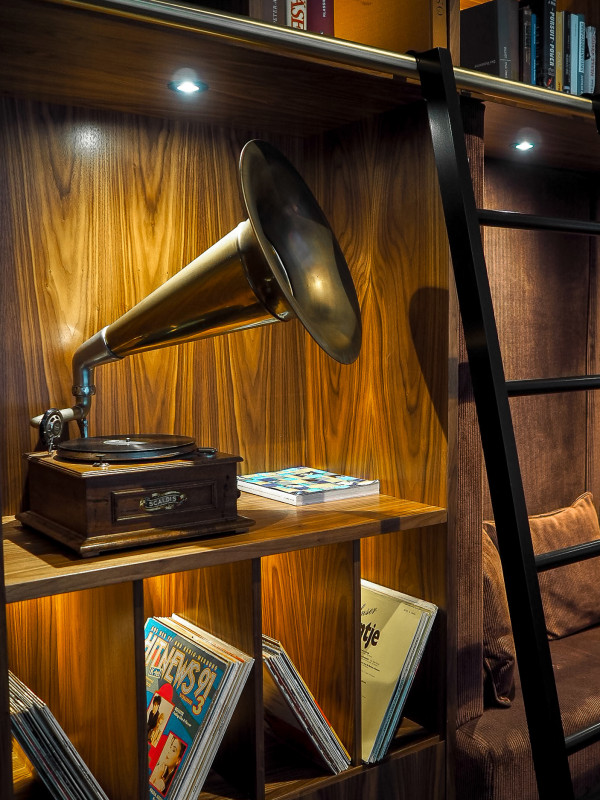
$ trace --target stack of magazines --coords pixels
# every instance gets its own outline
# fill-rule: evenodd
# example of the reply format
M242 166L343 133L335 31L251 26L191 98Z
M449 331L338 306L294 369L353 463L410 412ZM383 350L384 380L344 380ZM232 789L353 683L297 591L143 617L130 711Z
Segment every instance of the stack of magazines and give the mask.
M348 768L350 764L350 756L321 710L287 653L279 641L263 634L262 641L264 672L264 701L266 718L272 730L287 742L297 745L320 763L324 763L335 775Z
M9 673L10 710L13 733L52 796L64 800L109 800L106 795L44 702L13 674Z
M179 616L148 618L145 628L145 647L149 776L150 797L159 800L196 800L212 764L255 660L236 648Z
M362 579L361 584L361 621L360 625L362 710L362 759L367 763L375 763L385 756L401 721L402 713L438 609L434 604Z

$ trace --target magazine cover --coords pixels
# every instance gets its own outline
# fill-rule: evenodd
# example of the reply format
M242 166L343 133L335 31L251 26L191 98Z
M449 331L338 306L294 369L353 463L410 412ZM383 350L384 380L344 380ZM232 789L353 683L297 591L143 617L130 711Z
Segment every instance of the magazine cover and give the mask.
M187 767L194 740L202 734L229 665L209 650L177 633L161 622L150 617L145 625L145 645L148 758L150 797L156 800L170 800Z
M368 763L374 763L383 757L400 722L402 710L438 608L431 603L362 579L361 584L361 618L360 623L362 718L362 759Z
M257 473L238 477L238 488L243 491L288 503L299 505L375 494L379 492L379 481L359 478L307 467L296 467L273 472Z

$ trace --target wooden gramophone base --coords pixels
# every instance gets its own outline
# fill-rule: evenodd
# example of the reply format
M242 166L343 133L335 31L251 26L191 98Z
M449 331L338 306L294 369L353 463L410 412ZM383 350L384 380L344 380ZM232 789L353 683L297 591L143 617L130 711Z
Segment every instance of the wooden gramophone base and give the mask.
M219 534L246 532L254 521L237 515L236 465L242 458L218 452L212 457L199 456L169 461L95 465L69 462L47 454L33 453L28 455L27 488L23 511L16 515L20 522L62 543L81 556L90 556L112 550L164 543Z

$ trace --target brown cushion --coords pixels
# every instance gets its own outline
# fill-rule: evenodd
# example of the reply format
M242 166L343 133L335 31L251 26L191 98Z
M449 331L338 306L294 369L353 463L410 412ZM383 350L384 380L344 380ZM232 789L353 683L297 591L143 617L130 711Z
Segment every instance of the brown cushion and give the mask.
M483 525L483 649L487 696L496 705L509 706L514 694L515 651L494 522L486 521ZM600 623L600 566L597 560L591 559L540 573L540 588L545 613L547 634L550 639L558 639ZM591 492L582 494L571 506L529 517L534 551L537 554L600 538L600 527Z
M512 632L500 558L497 548L484 529L482 539L483 589L483 656L485 672L485 693L486 705L510 706L514 695L515 648Z
M539 578L548 635L551 639L560 638L600 623L600 563L593 558L542 573ZM570 507L531 517L530 522L534 552L538 554L600 538L600 527L591 492L587 492L579 497Z
M550 639L561 638L596 624L600 623L600 567L596 558L557 568L540 574L540 589L545 612L547 633ZM600 539L600 527L591 492L585 492L571 506L529 517L534 552L538 554L589 541ZM492 540L496 541L495 523L484 521L484 528Z

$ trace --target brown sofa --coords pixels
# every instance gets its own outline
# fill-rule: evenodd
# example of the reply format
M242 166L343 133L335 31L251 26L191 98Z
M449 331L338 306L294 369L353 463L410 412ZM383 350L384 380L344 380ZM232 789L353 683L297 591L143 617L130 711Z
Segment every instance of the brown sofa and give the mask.
M481 663L482 711L459 726L457 733L458 800L536 799L537 792L504 586L493 523L484 523L481 542L482 584L482 658ZM600 591L599 568L596 561L591 560L542 574L540 584L565 733L569 734L600 721ZM584 493L571 506L530 518L535 553L600 538L600 528L591 493ZM572 755L570 763L576 794L580 796L600 783L600 743Z

